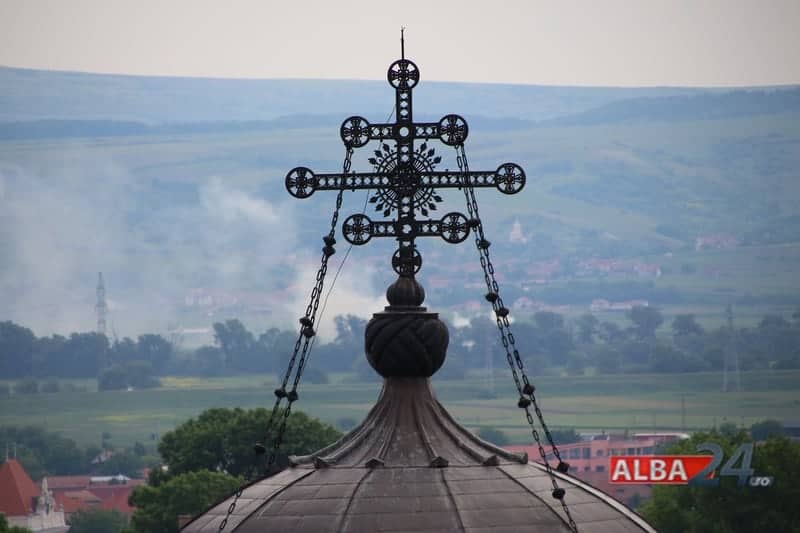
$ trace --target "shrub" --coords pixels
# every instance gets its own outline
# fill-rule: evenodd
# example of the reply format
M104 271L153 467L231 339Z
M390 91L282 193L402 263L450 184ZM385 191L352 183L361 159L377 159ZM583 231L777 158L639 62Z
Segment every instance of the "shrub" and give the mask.
M309 367L304 370L303 376L307 381L308 383L317 384L327 384L329 381L327 374L323 371L317 368L313 367Z
M335 427L341 431L345 432L349 431L355 427L358 423L354 418L348 417L344 417L338 419L335 423Z
M14 388L15 394L35 394L39 392L39 387L37 381L32 379L27 379L17 383Z
M56 381L49 381L41 385L40 391L44 393L55 393L60 392L61 388L59 383Z
M488 426L481 427L477 433L477 436L482 439L498 446L503 446L509 444L509 440L506 434L502 431L496 428Z

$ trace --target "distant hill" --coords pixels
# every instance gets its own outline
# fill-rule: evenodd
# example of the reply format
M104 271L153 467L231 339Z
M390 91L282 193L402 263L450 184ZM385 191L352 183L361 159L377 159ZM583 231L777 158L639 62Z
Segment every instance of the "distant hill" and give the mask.
M484 131L515 130L537 127L589 126L607 124L632 124L636 123L734 119L745 117L800 112L800 88L780 88L769 90L734 90L722 93L713 92L684 95L639 97L617 100L592 109L551 119L536 121L517 118L498 118L482 115L468 115L471 128ZM0 140L151 135L219 134L224 133L261 132L322 127L333 129L339 126L345 115L341 113L311 114L305 113L284 115L268 120L224 120L189 122L164 122L152 123L137 121L102 119L83 120L73 119L47 119L0 122ZM439 117L421 113L421 120L435 120Z
M129 331L157 331L170 321L199 327L241 311L233 303L218 314L187 307L185 297L192 288L221 289L229 302L249 290L261 295L257 320L277 324L285 314L266 297L278 293L292 310L315 273L321 233L328 227L334 195L321 192L302 202L290 197L283 186L286 172L301 164L322 173L341 170L343 153L338 131L343 118L356 113L376 122L388 119L394 101L391 89L381 81L227 80L116 76L0 68L0 301L7 303L0 317L35 327L38 334L91 327L96 272L107 274L110 316ZM415 118L434 121L446 113L460 113L469 121L468 160L472 170L492 170L505 160L519 163L527 173L526 189L513 197L480 190L481 218L492 241L493 259L508 283L556 273L531 298L576 305L616 294L674 304L717 304L725 297L756 303L797 301L800 270L800 88L794 87L751 89L631 89L427 83L424 79L415 93ZM387 239L356 250L337 287L336 301L349 303L343 313L380 308L388 258L395 243ZM453 280L458 288L473 279L467 269L452 266L475 264L470 241L451 248L434 239L421 243L426 261L423 275ZM662 276L652 277L652 269L587 279L583 261L614 258L626 265L662 266ZM695 251L696 238L703 235L740 243L736 249ZM365 194L347 192L342 217L364 210ZM457 169L454 150L434 142L440 168ZM453 287L430 292L431 305L467 297ZM439 213L465 209L463 196L447 190ZM355 152L353 170L367 171L373 145ZM510 242L513 226L524 242Z
M295 114L321 115L332 114L343 117L354 114L362 115L375 122L382 121L391 111L390 87L383 81L326 80L246 80L129 76L34 70L0 67L0 121L7 122L50 119L69 120L107 120L158 123L225 121L262 121ZM513 117L526 120L543 120L578 113L619 100L641 97L697 94L707 90L680 88L624 88L448 83L426 81L423 70L421 82L415 91L415 111L439 117L447 113L493 117Z
M759 115L768 115L800 111L800 88L793 87L762 90L733 90L722 93L704 93L655 97L641 97L614 101L595 108L572 115L546 120L542 124L561 126L623 123L628 122L706 120L736 118Z

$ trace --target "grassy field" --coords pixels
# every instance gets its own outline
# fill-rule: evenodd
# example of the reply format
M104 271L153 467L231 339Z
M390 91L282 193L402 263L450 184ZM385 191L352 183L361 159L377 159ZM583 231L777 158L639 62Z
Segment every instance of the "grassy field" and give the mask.
M784 421L800 419L800 371L761 371L742 373L742 392L720 393L721 377L718 373L671 375L631 375L564 377L542 377L537 380L540 403L550 427L575 428L583 432L597 431L706 429L727 421L747 426L761 419L774 418ZM176 425L210 407L269 407L273 402L274 377L256 375L207 379L166 377L160 389L142 391L96 392L89 389L91 382L86 382L87 392L78 392L16 396L0 399L0 425L39 425L61 433L84 445L99 443L103 432L110 432L114 445L125 446L137 441L152 443L151 435L164 433ZM486 382L480 375L461 381L435 381L436 395L461 423L471 428L494 426L506 432L514 442L524 443L531 437L516 403L510 378L499 373L495 380L495 398L488 394ZM335 375L330 385L304 385L296 407L332 424L343 418L361 419L376 399L381 385L349 382L350 375Z

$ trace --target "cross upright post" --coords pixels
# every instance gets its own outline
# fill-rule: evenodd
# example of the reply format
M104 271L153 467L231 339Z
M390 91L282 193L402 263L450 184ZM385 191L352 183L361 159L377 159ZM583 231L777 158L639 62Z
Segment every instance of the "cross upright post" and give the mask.
M379 141L383 144L368 161L374 166L374 172L352 172L316 174L308 167L296 167L287 174L284 182L288 192L296 198L307 198L318 190L377 190L369 201L386 217L396 212L396 219L374 221L363 214L350 215L342 225L342 233L350 244L363 245L373 237L391 237L397 239L398 247L392 258L392 267L402 277L414 278L423 262L415 243L417 237L438 236L450 243L461 243L479 223L458 212L447 213L440 219L417 219L417 213L427 217L443 199L435 191L440 188L495 187L503 194L515 194L524 187L526 178L523 169L514 163L504 163L493 171L459 172L433 170L442 159L426 143L430 140L438 140L449 146L462 146L468 135L468 124L460 115L448 114L438 122L413 122L413 89L419 81L419 71L416 65L404 56L403 34L401 59L392 63L387 72L387 80L395 90L395 122L371 124L365 117L352 116L344 120L340 128L340 137L348 150L365 146L371 141ZM423 140L422 144L416 145L415 140ZM393 148L385 141L393 141Z

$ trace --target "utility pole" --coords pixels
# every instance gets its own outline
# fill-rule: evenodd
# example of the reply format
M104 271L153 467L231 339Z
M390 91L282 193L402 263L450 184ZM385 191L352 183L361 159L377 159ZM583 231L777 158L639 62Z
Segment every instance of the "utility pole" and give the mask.
M97 326L96 330L98 334L106 335L106 324L107 306L105 298L105 289L103 276L102 272L98 272L98 282L96 290L96 306L95 306L97 318Z
M735 342L735 333L733 319L732 305L729 303L726 308L727 327L728 339L724 357L723 378L722 392L729 392L730 388L729 377L729 372L732 371L734 376L736 391L740 391L741 387L738 351Z
M686 410L685 399L685 395L684 393L681 397L681 427L683 432L687 431L686 430Z

